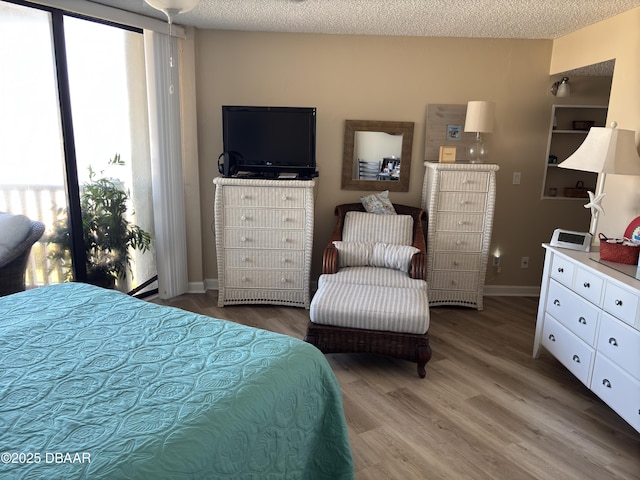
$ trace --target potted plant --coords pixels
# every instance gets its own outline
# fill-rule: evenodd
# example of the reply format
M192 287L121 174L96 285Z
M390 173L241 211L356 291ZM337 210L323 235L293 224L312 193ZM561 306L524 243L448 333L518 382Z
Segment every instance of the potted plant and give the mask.
M151 241L150 234L128 220L126 215L129 201L129 192L125 190L120 180L102 177L98 178L93 169L89 166L89 181L81 186L80 197L84 244L86 255L87 279L89 283L113 289L117 279L125 280L127 270L131 271L131 248L144 252L150 249ZM66 280L71 280L72 276L70 265L70 235L66 208L57 211L57 219L47 240L52 247L48 257L61 266ZM125 165L117 153L113 159L109 160L109 165Z

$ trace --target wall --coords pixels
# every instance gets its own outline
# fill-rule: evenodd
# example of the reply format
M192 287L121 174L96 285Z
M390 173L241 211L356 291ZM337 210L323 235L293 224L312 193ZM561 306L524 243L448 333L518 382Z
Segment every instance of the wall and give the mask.
M620 128L636 131L636 145L640 139L640 6L622 14L578 31L554 41L550 71L555 73L615 58L615 67L611 90L608 115L608 123L615 120ZM607 215L599 217L598 230L610 236L621 236L629 223L640 214L640 177L608 175L604 185L606 196L602 203Z
M510 285L514 292L523 287L539 285L543 259L541 243L549 240L555 226L583 230L588 228L588 213L576 202L552 202L540 200L551 105L557 99L550 94L549 66L552 48L552 41L357 36L198 30L196 34L196 68L198 141L202 223L204 278L217 279L214 235L209 227L213 222L213 178L217 175L216 160L222 149L221 104L240 104L304 106L317 106L317 161L320 174L316 195L316 216L312 281L319 275L323 250L334 224L333 208L336 204L357 201L362 192L340 190L344 120L415 121L410 187L407 193L391 193L392 202L420 206L423 174L425 116L428 104L465 104L470 100L487 100L496 102L495 132L486 136L491 152L491 161L499 164L497 202L492 249L498 246L502 254L502 271L498 275L489 266L488 285ZM530 269L520 269L521 256L530 256ZM521 172L521 185L512 185L513 172Z

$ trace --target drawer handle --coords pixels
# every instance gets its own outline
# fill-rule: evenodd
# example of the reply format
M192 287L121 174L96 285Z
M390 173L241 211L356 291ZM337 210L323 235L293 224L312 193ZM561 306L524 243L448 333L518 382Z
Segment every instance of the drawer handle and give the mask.
M454 260L453 263L454 266L459 266L460 264L460 262L456 260Z
M605 387L610 388L612 388L611 383L608 379L603 379L602 383Z
M240 198L243 199L243 200L248 198L249 197L245 194L241 194Z
M247 262L247 257L245 256L244 255L241 259L242 262Z
M617 347L618 345L617 341L614 337L610 337L608 342L609 342L610 345Z
M588 282L584 282L583 287L586 288L590 288L590 283Z
M457 285L457 281L456 280L452 280L451 282L451 286L452 284L453 286Z
M239 218L243 221L246 221L247 217L244 215L243 215Z
M289 240L285 237L282 238L282 243L287 243L288 241Z
M288 221L288 217L284 216L283 218L282 216L282 222L286 222Z
M618 299L616 300L615 301L615 305L617 306L621 306L623 305L623 301Z
M465 200L461 200L460 203L460 205L466 205L468 202Z
M460 246L460 244L461 246L463 242L461 240L457 240L456 243L456 245Z
M283 257L281 260L281 264L282 262L283 264L288 262L288 259Z
M555 299L553 303L556 306L560 306L561 304L561 302L557 299Z
M247 282L248 280L249 279L245 276L243 276L241 280L243 281L241 282Z
M288 200L288 196L286 195L282 195L282 199L283 201L287 201Z
M550 341L551 340L553 342L557 341L556 340L554 335L552 334L551 333L548 337Z
M248 239L244 236L243 236L240 238L241 242L246 242L247 240Z
M577 363L580 363L580 359L578 355L574 355L572 358L573 361Z
M459 226L463 226L467 223L465 221L461 220L459 220L458 223Z
M287 279L284 277L281 278L281 283L287 283Z
M561 267L560 267L556 270L560 273L564 273L564 269Z
M587 322L585 318L584 317L580 317L578 320L579 323L585 325L587 324Z

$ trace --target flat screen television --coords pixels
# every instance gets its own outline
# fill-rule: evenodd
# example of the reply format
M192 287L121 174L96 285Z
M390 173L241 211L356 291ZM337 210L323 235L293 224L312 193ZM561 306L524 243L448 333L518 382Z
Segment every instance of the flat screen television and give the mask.
M239 176L243 175L270 178L277 178L282 175L295 175L299 178L311 178L316 176L316 107L226 106L222 106L223 134L223 155L225 166L221 170L224 175Z

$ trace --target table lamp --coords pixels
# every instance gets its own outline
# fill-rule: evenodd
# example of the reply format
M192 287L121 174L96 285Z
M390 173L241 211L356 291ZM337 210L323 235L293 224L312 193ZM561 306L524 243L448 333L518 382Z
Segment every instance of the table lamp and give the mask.
M640 175L640 160L635 141L635 132L631 130L617 129L617 122L612 122L611 127L592 127L584 141L572 155L557 166L557 167L597 173L602 175L596 193L588 192L590 201L583 207L591 209L591 221L589 233L595 237L598 215L605 212L600 204L604 195L604 183L607 174L628 175Z
M493 130L493 125L495 106L494 102L482 101L469 101L467 107L464 132L476 132L476 139L469 147L468 151L470 163L481 163L485 162L488 156L488 151L482 140L481 133L491 133Z

